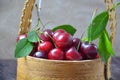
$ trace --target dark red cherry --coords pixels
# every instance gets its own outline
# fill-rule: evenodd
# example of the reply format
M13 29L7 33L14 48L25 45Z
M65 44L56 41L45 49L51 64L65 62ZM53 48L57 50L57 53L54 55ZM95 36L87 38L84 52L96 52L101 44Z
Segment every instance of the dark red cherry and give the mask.
M81 44L81 40L78 38L73 38L73 47L74 45L77 49L78 45L78 43L80 47ZM80 43L79 44L79 42L80 42Z
M27 38L27 34L22 34L17 37L17 42L20 40L24 38Z
M98 51L97 46L94 44L90 43L90 45L88 42L84 42L81 44L80 51L82 52L82 56L87 57L89 59L95 59L97 55Z
M42 31L44 32L40 34L40 39L42 39L44 41L52 41L52 39L51 39L53 35L53 34L52 30L48 29L44 30L46 31Z
M55 48L51 50L48 54L48 59L57 60L64 60L65 56L64 52L60 49L59 48Z
M55 38L55 43L57 47L62 48L70 47L72 44L72 40L73 40L72 36L68 33L61 33L61 35L60 33L56 39Z
M42 51L48 53L50 53L48 52L54 48L52 47L54 47L52 43L48 41L44 41L46 42L41 42L38 46L38 51Z
M66 54L65 58L66 56L66 60L82 60L82 57L78 51L77 51L75 47L71 47L66 53L65 56Z
M32 56L38 58L42 58L47 59L47 53L40 51L37 52Z

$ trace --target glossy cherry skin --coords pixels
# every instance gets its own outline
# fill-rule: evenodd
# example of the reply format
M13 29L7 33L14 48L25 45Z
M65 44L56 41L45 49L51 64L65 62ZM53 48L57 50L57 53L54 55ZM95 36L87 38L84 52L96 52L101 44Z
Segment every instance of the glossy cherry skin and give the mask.
M62 50L58 48L55 48L51 50L48 54L48 59L55 60L64 60L65 56L65 54Z
M50 53L48 52L54 48L52 47L54 47L52 43L48 41L43 42L39 43L38 47L38 51L42 51L48 53Z
M24 38L27 38L27 34L22 34L18 36L16 41L18 42L20 40Z
M82 58L81 54L77 51L75 47L71 47L66 53L65 56L67 61L68 60L82 60Z
M55 31L53 35L53 40L55 40L58 36L59 35L62 33L65 33L66 31L62 29L59 29Z
M44 32L40 34L40 39L42 39L44 41L52 41L52 39L51 39L53 35L53 34L52 30L48 29L44 30L46 31L42 31Z
M32 56L38 58L42 58L47 59L47 53L40 51L37 52Z
M79 47L81 45L81 40L78 38L73 38L73 46L77 48L79 46L77 45L80 44ZM80 42L80 43L79 43L79 42Z
M81 45L80 50L83 54L81 55L87 58L88 59L95 59L97 55L98 51L97 46L94 44L90 43L90 44L87 42L83 42Z
M57 38L56 37L55 42L56 46L62 49L62 48L66 48L72 45L72 40L73 40L72 36L68 33L63 33L59 34Z

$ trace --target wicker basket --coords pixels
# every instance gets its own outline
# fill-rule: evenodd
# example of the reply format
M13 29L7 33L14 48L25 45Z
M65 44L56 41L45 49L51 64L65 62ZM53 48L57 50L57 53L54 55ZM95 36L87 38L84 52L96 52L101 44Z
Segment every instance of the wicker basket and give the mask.
M92 60L78 61L64 61L52 60L40 59L28 56L27 57L21 58L18 59L17 66L17 80L109 80L111 76L110 71L110 64L111 60L110 58L106 65L105 66L101 59ZM19 33L19 35L25 33L29 31L31 22L30 21L32 13L32 10L35 0L26 0L25 5L23 10L23 14L21 18L20 28ZM110 14L110 20L111 38L111 39L113 43L116 27L116 16L115 11L112 11ZM113 5L113 0L105 0L106 5L107 9L110 9Z

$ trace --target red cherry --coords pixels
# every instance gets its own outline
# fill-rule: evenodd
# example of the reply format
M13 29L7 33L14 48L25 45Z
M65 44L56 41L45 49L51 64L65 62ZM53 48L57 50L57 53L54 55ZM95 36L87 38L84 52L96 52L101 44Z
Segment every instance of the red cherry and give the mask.
M48 54L48 59L57 60L64 60L65 55L64 54L64 53L61 49L57 48L55 48L51 50Z
M87 44L88 44L88 42L85 42L81 43L81 45L79 49L79 51L81 54L83 58L83 59L87 59L87 57L85 53L84 52L84 45Z
M42 39L44 41L52 41L52 39L51 39L53 35L53 34L52 30L48 29L44 30L46 31L42 31L44 32L40 34L40 39Z
M79 41L81 46L81 42L79 38L73 38L73 47L74 45L77 49L79 43Z
M55 31L53 35L53 39L55 40L58 36L59 34L63 33L67 32L66 31L62 29L59 29Z
M59 34L59 36L55 39L55 43L57 47L62 48L70 47L72 44L72 40L73 40L71 35L67 33L63 33Z
M17 37L17 42L20 40L24 38L27 38L27 34L22 34Z
M37 52L32 56L38 58L42 58L47 59L47 53L40 51Z
M54 47L52 43L48 41L47 41L40 43L38 46L38 51L42 51L48 53L50 53L48 52L54 48L52 47Z
M90 44L87 42L83 42L81 45L80 50L83 54L81 55L88 58L89 59L95 59L97 55L98 52L97 47L95 44L90 43Z
M76 49L75 47L71 47L66 53L66 60L82 60L82 56L80 54Z

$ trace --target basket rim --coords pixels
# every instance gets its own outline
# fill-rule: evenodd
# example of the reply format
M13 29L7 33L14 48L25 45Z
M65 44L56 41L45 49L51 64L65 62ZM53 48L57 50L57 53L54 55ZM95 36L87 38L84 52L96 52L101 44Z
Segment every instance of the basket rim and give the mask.
M39 61L52 62L59 63L57 62L66 63L81 63L88 62L92 62L97 61L95 62L99 61L102 62L102 61L99 57L99 59L85 60L51 60L47 59L37 58L30 56L26 56L25 59L34 61L35 60L35 61ZM34 60L33 60L33 59L34 59Z

